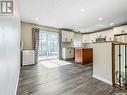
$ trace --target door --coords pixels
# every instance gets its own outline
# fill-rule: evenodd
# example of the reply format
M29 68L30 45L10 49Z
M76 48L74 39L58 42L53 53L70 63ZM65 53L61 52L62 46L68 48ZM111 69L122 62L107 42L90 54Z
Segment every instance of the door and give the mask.
M40 31L39 36L39 48L38 53L39 51L38 56L39 61L49 59L55 59L53 58L57 59L59 54L58 52L59 48L57 47L59 47L58 40L58 33L44 31Z

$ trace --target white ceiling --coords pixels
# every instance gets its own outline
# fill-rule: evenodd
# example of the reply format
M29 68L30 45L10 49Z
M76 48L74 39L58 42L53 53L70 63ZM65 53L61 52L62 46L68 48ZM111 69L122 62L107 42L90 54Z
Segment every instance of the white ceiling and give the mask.
M32 23L34 23L49 26L59 28L66 28L73 29L77 31L86 32L90 32L102 29L108 27L115 26L119 24L127 22L127 0L20 0L20 6L21 20L24 21ZM99 18L103 18L102 19L100 22ZM112 23L114 23L114 25L109 25Z

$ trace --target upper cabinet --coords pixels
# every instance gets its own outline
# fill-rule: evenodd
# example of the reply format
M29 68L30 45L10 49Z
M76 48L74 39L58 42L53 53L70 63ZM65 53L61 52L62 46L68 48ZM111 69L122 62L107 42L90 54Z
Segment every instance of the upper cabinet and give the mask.
M114 36L113 29L105 31L106 33L106 41L114 41Z
M82 35L82 43L86 43L87 35L83 34L85 35Z
M62 42L73 42L74 40L74 32L63 30L62 31Z
M91 33L93 34L89 34L89 39L87 40L90 40L86 42L91 43L95 42L96 37L95 33Z
M113 41L114 40L114 36L112 28L111 30L108 30L100 32L88 34L84 34L82 37L82 43L91 43L96 42L96 39L99 38L106 38L106 41Z
M116 38L113 38L116 40L114 41L120 42L127 43L127 36L126 35L122 35L123 34L127 34L127 25L123 25L125 26L115 27L114 30L114 35L118 35L114 37ZM120 33L121 35L119 35Z
M91 38L90 34L84 34L82 37L82 43L90 43L91 42Z
M106 38L106 41L112 41L116 40L114 37L114 35L122 34L126 34L127 32L127 25L122 26L116 27L112 29L99 32L88 34L86 34L82 35L82 43L89 43L96 42L96 39L99 38ZM124 43L126 38L127 40L127 36L123 36L125 37L122 36L121 37L117 37L117 40L121 42L122 40L122 43L124 38Z
M124 27L122 26L118 27L116 27L113 29L114 33L114 35L118 34L122 34L123 31L124 33Z
M127 33L127 25L125 25L124 28L124 33Z
M123 25L125 26L116 27L113 29L114 33L114 35L127 33L127 25Z

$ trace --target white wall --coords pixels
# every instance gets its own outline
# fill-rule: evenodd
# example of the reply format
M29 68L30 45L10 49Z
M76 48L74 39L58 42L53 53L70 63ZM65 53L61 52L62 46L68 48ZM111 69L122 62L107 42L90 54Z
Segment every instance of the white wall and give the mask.
M21 39L23 43L23 49L27 50L31 50L32 48L32 28L35 27L35 25L31 23L23 22L21 22ZM61 31L59 29L45 26L41 25L36 25L36 29L37 28L38 28L45 31L57 32Z
M112 84L112 43L110 42L106 42L108 43L96 43L92 45L93 47L93 77L94 77L107 83Z
M30 50L28 49L32 50L32 25L31 24L22 22L21 25L21 37L23 44L23 49L28 50Z
M20 69L20 21L18 11L17 4L18 4L16 0L16 10L14 15L10 16L0 16L0 95L16 95L16 92L18 81Z

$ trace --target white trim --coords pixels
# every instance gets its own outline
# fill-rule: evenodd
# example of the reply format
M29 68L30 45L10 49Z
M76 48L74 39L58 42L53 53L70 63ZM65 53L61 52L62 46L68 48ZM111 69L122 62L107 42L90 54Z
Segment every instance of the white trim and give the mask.
M18 76L16 81L15 94L16 95L17 93L18 86L19 84L20 73L21 67L19 63L19 69Z
M93 77L104 82L109 84L112 85L112 81L107 80L98 76L94 75L93 76Z

